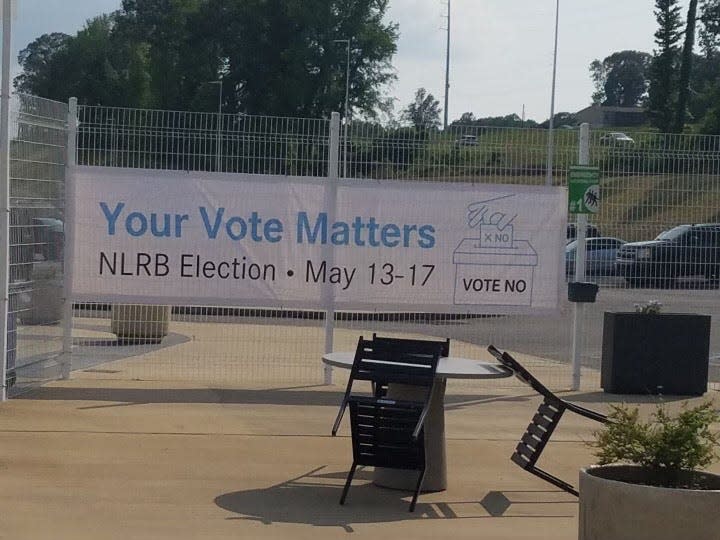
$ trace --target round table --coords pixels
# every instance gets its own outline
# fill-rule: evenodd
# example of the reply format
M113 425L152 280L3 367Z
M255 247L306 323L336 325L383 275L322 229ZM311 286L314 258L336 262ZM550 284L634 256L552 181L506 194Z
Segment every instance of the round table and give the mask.
M436 373L436 379L430 401L430 405L424 426L425 430L426 458L427 465L425 479L423 483L423 492L440 491L447 489L447 470L444 413L444 398L447 378L480 379L490 379L511 377L513 373L500 364L480 361L467 358L450 356L440 358ZM417 480L417 472L377 467L374 472L374 484L386 487L414 491ZM355 352L344 351L324 354L322 360L327 365L350 370L354 360ZM410 385L390 384L388 388L388 397L395 399L421 399L425 396L418 396L417 388Z

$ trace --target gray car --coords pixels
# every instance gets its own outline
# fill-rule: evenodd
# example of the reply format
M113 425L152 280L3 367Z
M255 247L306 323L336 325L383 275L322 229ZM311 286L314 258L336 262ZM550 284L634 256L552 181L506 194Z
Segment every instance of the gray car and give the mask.
M615 272L615 262L618 249L626 243L624 240L612 237L595 237L586 239L586 275L599 276L612 276ZM565 253L566 261L566 276L571 277L575 275L575 260L577 248L577 240L569 243L566 247Z

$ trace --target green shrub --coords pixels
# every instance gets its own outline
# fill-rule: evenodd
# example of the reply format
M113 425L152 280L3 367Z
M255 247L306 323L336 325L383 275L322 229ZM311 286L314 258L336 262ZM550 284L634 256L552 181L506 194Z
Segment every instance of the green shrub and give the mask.
M598 459L598 464L625 463L634 464L656 470L660 479L658 483L670 487L692 487L679 485L688 476L681 473L706 468L718 458L719 435L711 429L712 424L720 421L720 414L716 411L712 402L709 401L691 408L685 403L678 415L672 415L660 404L649 421L641 421L638 409L625 406L612 406L612 410L608 417L610 421L604 428L595 433L595 440L591 445L596 448L595 455Z

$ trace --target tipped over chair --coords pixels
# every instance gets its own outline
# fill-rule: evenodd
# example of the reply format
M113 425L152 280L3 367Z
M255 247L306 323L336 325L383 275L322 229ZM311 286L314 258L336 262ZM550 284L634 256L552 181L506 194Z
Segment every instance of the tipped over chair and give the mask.
M443 349L443 344L435 342L416 340L409 342L399 342L387 340L365 340L361 337L358 343L345 394L331 433L336 435L345 409L349 407L353 454L353 460L339 504L344 504L357 466L370 466L418 471L418 478L409 511L414 510L425 475L426 465L424 422L428 412L438 362ZM372 382L374 389L395 384L415 387L417 400L398 400L376 395L360 395L353 392L354 383L359 380Z
M525 470L536 476L573 495L578 496L578 491L570 484L537 467L536 464L566 410L602 423L609 422L606 416L571 403L560 398L547 388L514 358L508 352L502 352L490 344L488 350L499 362L512 371L518 379L532 388L544 398L537 410L510 459Z

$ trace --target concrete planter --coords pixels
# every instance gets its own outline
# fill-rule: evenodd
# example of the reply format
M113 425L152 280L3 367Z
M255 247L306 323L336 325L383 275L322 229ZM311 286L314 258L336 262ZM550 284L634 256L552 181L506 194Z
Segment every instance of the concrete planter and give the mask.
M705 489L681 489L658 487L640 484L653 478L653 471L644 467L623 465L612 465L585 468L580 471L579 498L579 540L708 540L720 534L720 476L709 473L694 473Z
M111 332L117 335L118 339L122 341L145 343L158 343L168 334L171 309L170 306L148 305L114 304L111 309Z

